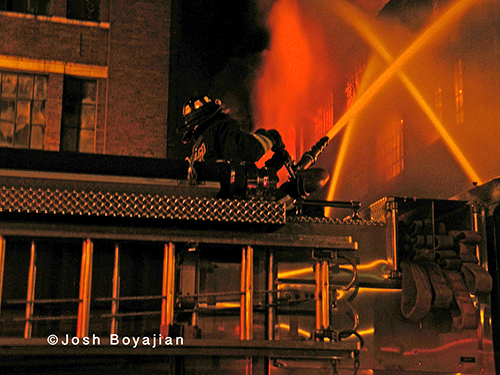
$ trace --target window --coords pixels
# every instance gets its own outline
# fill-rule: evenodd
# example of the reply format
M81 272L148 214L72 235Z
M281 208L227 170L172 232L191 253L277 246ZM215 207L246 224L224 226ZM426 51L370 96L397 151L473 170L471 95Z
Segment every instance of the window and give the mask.
M442 101L442 90L441 86L439 86L436 91L435 94L435 104L436 114L441 121L442 119L442 114L443 110Z
M16 73L4 72L0 72L1 78L0 111L0 146L5 147L12 147L42 149L44 148L44 139L46 122L45 107L47 97L48 77L44 76Z
M330 93L329 103L327 107L320 108L315 119L315 136L318 140L326 135L329 130L333 127L334 123L333 124L334 118L334 102L333 93L334 92Z
M461 125L464 121L464 108L463 85L463 75L462 60L459 58L455 64L454 74L455 82L455 91L456 113L456 121L457 125Z
M96 97L97 82L94 80L87 80L70 77L65 77L64 81L63 100L62 126L61 135L61 151L85 152L90 153L94 152Z
M351 107L354 102L360 83L362 73L363 74L365 67L363 66L358 66L355 70L351 72L346 85L345 92L347 101L346 106L347 109Z
M380 138L378 138L378 149L380 153L380 160L382 168L382 171L385 176L386 182L394 178L404 170L404 165L403 120L400 120L399 122L391 124L380 134Z
M100 0L68 0L67 5L67 18L82 20L87 21L99 21L99 14Z
M28 13L43 15L49 15L52 3L52 0L0 0L0 10Z

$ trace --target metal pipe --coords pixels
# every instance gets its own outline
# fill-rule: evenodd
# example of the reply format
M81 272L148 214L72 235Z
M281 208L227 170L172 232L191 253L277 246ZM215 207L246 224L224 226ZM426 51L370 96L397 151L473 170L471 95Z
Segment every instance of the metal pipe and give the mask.
M32 321L52 321L71 320L77 320L79 316L75 315L70 316L33 316L29 319ZM14 317L13 316L12 321L26 321L26 317Z
M174 294L175 272L175 245L171 242L164 245L164 263L163 272L162 295L162 304L161 325L167 327L173 324L174 310Z
M253 369L252 365L253 363L252 357L246 357L245 362L245 375L252 375L253 373Z
M5 260L5 256L6 244L5 240L1 235L0 238L0 316L1 314L2 294L3 288L4 270Z
M398 278L398 272L399 262L397 249L398 243L398 228L397 224L398 210L398 203L395 201L387 201L387 209L389 217L386 221L388 224L388 229L387 233L388 237L388 246L387 251L389 275L390 278Z
M27 291L26 310L25 317L26 321L25 323L24 338L27 339L31 338L32 332L32 321L34 309L35 288L36 280L36 250L35 243L33 240L31 243L30 260Z
M245 326L246 320L245 321L246 313L246 273L247 269L246 264L246 248L243 246L242 253L241 267L240 286L241 295L240 300L240 340L245 340L246 324Z
M92 277L93 261L93 243L89 238L87 241L87 250L89 254L88 257L87 275L86 292L86 314L87 328L86 326L85 336L88 336L89 321L90 317L91 294Z
M322 326L322 315L321 292L321 284L322 286L321 277L321 271L320 262L317 260L315 264L315 280L316 284L315 293L316 317L316 329L317 331L321 330Z
M242 293L240 301L240 340L248 340L252 339L253 325L253 249L250 245L242 248L241 275L241 291Z
M485 216L486 216L484 207L477 203L473 203L472 207L473 213L473 230L480 234L481 238L481 244L476 245L476 256L478 260L480 265L488 271L487 253L485 250L485 243L487 237L486 228L485 222L486 222Z
M80 275L79 298L78 314L77 327L77 336L81 338L82 325L84 324L83 313L84 310L83 305L84 296L85 292L84 288L85 282L85 274L87 259L86 245L84 241L83 246L82 252L81 271Z
M103 297L93 299L96 301L114 301L112 300L121 301L127 301L148 300L161 299L163 298L162 294L157 296L132 296L120 297L115 299L111 297ZM38 302L38 301L39 300L35 301Z
M168 273L170 268L169 265L169 252L168 247L165 243L164 248L163 270L162 277L162 296L161 319L161 327L168 327L168 309L167 305L168 285L169 276Z
M49 304L56 303L79 303L81 299L77 298L61 298L59 299L34 299L33 302L37 304L42 304L51 303ZM7 304L26 304L26 299L21 299L23 300L5 300L4 302Z
M169 256L170 260L169 265L169 273L167 302L168 312L168 317L170 324L173 324L174 318L174 309L175 277L175 244L170 242L168 245Z
M184 299L191 299L195 297L198 298L218 297L231 296L239 297L242 293L239 291L234 291L232 292L224 292L204 293L195 293L187 295L180 296L176 297L181 300ZM259 292L262 293L266 293L264 292Z
M120 287L120 249L118 243L115 246L114 258L113 279L113 285L111 307L111 316L112 314L110 334L117 334L118 330L118 318L117 320L116 315L119 309Z
M246 264L247 268L246 277L246 288L245 292L246 296L246 333L245 335L247 340L251 340L253 337L253 247L247 245L246 251L247 259Z
M344 208L348 209L357 210L361 207L361 203L358 201L331 201L311 200L307 200L303 201L298 201L294 204L297 206L318 206L325 207Z
M274 340L274 335L275 313L275 308L273 305L274 301L275 283L275 273L274 258L274 254L273 250L268 250L268 281L267 306L267 340Z
M330 324L330 312L329 310L330 306L329 301L330 303L329 292L330 288L329 287L329 266L327 260L322 260L321 265L322 291L321 289L322 296L321 300L322 304L322 328L325 329L329 328Z
M159 311L146 311L144 312L140 312L122 313L118 313L114 315L110 314L104 314L100 315L101 317L106 318L114 317L112 316L119 317L125 317L142 316L146 316L159 315L162 313Z
M199 251L195 251L195 255L194 280L194 294L196 295L200 293L200 253ZM199 307L199 299L198 297L194 297L194 306L192 316L192 327L196 327L198 323Z
M92 280L93 242L89 239L88 239L83 242L81 271L80 286L80 300L78 314L77 333L77 337L82 338L88 336L89 327L90 309L91 284Z
M247 246L242 249L242 287L243 291L241 305L244 306L241 310L243 316L239 318L243 321L243 336L240 332L240 338L243 340L251 340L253 331L253 247ZM250 375L253 373L252 362L252 357L246 357L245 362L245 374ZM241 328L241 321L240 326Z

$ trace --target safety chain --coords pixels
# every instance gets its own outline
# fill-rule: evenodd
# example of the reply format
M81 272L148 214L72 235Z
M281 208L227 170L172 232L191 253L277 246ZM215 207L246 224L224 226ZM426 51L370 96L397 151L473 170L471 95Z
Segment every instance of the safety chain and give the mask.
M354 355L353 375L357 375L360 368L359 351L354 351L353 353ZM332 370L332 374L334 375L338 375L338 370L337 366L338 360L333 358L331 360Z
M359 352L360 351L355 351L354 354L354 370L353 374L356 375L358 374L358 371L360 367Z

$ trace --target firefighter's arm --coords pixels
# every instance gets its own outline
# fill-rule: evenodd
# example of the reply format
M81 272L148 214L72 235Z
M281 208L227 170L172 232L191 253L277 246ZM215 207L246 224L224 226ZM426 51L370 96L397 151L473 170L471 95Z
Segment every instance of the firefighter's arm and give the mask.
M289 153L285 150L285 146L279 133L279 132L273 129L267 130L260 129L255 132L256 135L261 135L272 141L272 146L268 147L266 152L270 149L274 152L273 156L265 163L266 167L271 168L277 171L281 169L285 165L292 162Z
M242 131L240 123L233 119L229 119L211 128L215 135L215 139L219 141L222 149L223 159L235 161L235 160L256 162L264 155L266 151L272 148L275 142L271 135L264 130L260 130L253 134Z
M276 152L276 150L283 148L284 150L284 146L279 132L273 129L269 130L261 129L257 129L253 135L259 142L263 148L265 153L270 150Z

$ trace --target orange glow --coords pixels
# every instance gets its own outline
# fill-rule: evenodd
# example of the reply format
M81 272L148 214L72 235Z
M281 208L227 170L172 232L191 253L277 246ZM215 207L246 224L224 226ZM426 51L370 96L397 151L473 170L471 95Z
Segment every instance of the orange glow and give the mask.
M300 268L295 270L285 271L278 274L278 278L286 278L294 276L304 275L308 274L312 274L314 271L313 267L306 267L304 268ZM389 261L385 260L377 260L367 264L363 264L357 265L357 270L371 270L376 268L382 265L387 265ZM348 265L340 265L340 268L348 269L352 269L352 266Z
M310 338L311 335L310 332L307 331L299 328L298 331L299 334L306 337L306 338ZM279 328L281 328L289 331L290 329L290 325L282 323L281 323L276 326Z
M387 265L389 261L385 260L377 260L367 264L363 264L357 265L357 269L360 270L369 270L374 269L380 266L381 265ZM342 265L341 268L352 268L352 266L346 265Z
M358 295L365 293L366 294L391 293L395 293L401 292L401 289L397 289L377 288L360 288L358 291ZM352 293L349 291L337 290L337 297L339 300L343 298L349 293Z
M240 307L240 303L238 302L217 302L216 305L217 308L238 308Z
M295 276L299 276L308 274L312 274L314 271L313 267L312 266L310 267L302 268L294 270L278 273L278 278L287 278Z
M444 32L451 29L451 26L459 20L461 16L480 0L464 0L456 2L438 19L427 28L388 68L382 75L359 96L355 102L337 122L327 135L331 139L335 136L369 104L373 98L387 83L393 77L398 75L445 141L453 155L469 178L473 181L481 183L481 180L461 151L414 85L402 72L402 68L423 49L433 43L439 37L445 36ZM344 137L335 169L333 174L327 199L333 199L338 181L341 167L344 162L347 153L346 148L353 133L348 128ZM390 55L383 46L368 28L360 24L359 19L352 19L352 23L377 52L388 62L392 60ZM343 9L340 5L338 10ZM347 13L345 9L342 13ZM328 215L330 210L326 210Z
M373 327L371 328L370 328L363 330L359 330L357 331L360 335L364 336L362 335L369 335L374 334L375 330Z
M471 338L469 339L465 339L454 341L438 347L429 349L427 348L420 348L418 349L416 348L410 351L406 352L403 353L404 356L414 356L431 353L439 352L444 351L452 347L460 345L469 344L476 344L477 342L477 338ZM483 340L486 341L491 341L489 340Z
M56 73L60 74L75 75L96 78L107 78L108 74L108 68L105 66L81 64L50 60L37 59L33 58L21 57L0 54L0 69L6 69L19 70L33 72Z
M450 135L446 130L436 114L404 71L400 70L396 73L400 79L439 133L447 145L457 161L472 181L481 182L481 180ZM386 63L391 64L394 60L390 53L370 27L368 19L355 7L346 2L340 1L333 3L336 11L338 13L351 24L379 55L384 59ZM439 23L435 23L440 26L431 30L434 34L440 31L443 26ZM454 17L459 17L462 13L458 13L451 12ZM446 18L446 22L451 22L456 18Z
M326 54L327 49L322 32L317 22L303 12L295 0L278 0L274 6L270 14L268 22L271 38L269 49L264 53L264 63L255 85L255 103L257 127L273 128L279 131L292 158L296 159L297 151L296 143L302 144L304 124L311 122L312 115L327 98L330 85L326 78L331 70Z

